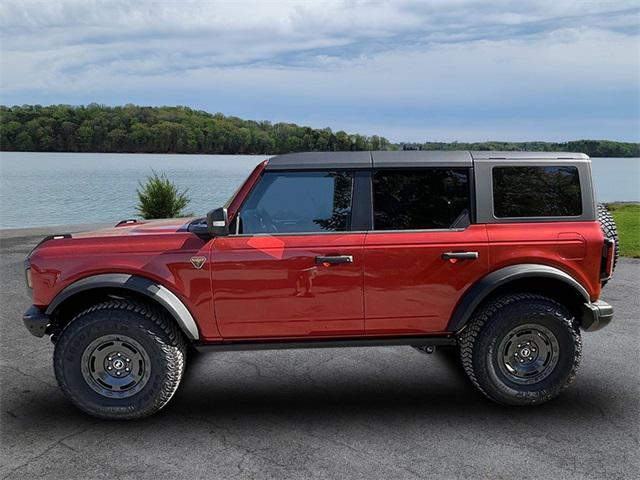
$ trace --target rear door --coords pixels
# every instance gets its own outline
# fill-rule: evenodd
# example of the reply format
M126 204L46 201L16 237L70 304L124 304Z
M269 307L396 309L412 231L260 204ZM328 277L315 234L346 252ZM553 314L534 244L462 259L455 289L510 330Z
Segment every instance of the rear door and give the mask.
M351 171L272 171L264 173L239 211L237 233L215 239L211 254L213 294L217 323L223 338L240 339L280 338L358 335L364 333L363 282L363 253L364 233L351 231L352 208L355 174Z
M373 170L373 230L368 233L365 242L365 312L367 333L388 335L437 333L445 331L453 310L465 290L488 271L488 243L485 225L470 224L472 208L471 168L456 167L428 167L430 168L398 169L389 168Z

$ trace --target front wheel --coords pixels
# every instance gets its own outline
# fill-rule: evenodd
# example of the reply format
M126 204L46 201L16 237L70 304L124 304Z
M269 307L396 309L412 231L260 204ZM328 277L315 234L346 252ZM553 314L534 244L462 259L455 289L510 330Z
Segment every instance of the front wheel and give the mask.
M560 394L574 379L581 359L581 340L579 331L570 312L562 305L546 297L530 294L514 294L497 298L489 302L476 313L459 337L461 359L466 372L477 388L489 398L499 403L511 405L531 405L544 403Z
M127 300L111 300L93 306L76 316L60 333L54 352L54 369L57 380L65 396L80 409L93 416L108 419L131 419L140 418L153 414L167 404L177 389L184 371L186 347L181 333L173 322L164 313L146 305Z

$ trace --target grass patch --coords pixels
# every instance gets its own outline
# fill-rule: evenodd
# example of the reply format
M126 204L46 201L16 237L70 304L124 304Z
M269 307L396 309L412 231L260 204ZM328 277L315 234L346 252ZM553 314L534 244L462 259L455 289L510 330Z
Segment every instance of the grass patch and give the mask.
M620 239L620 254L623 256L640 258L640 203L612 203L607 205L615 220Z

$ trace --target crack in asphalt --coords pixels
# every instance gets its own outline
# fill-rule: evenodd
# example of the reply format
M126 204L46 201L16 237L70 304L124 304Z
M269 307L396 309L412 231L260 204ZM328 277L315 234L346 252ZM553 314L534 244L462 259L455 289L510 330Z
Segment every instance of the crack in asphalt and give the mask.
M13 366L4 364L0 366L0 370L7 369L5 370L10 370L17 373L21 375L35 380L40 383L47 385L47 386L55 389L59 388L57 384L52 384L48 382L40 377L25 372Z
M41 458L57 446L62 446L75 452L74 448L64 443L65 441L70 439L87 431L94 426L90 426L82 429L78 430L55 441L51 444L47 446L44 450L37 454L31 457L25 462L15 467L4 476L3 475L2 480L5 480L11 477L15 473L28 465L32 462Z

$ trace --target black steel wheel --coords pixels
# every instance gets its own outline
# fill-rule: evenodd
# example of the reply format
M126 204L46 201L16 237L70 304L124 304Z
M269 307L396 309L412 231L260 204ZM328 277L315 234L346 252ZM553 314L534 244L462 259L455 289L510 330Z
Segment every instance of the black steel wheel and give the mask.
M181 333L175 323L160 310L148 305L128 300L117 299L104 302L93 306L79 314L62 330L55 345L54 356L54 368L57 380L63 392L72 403L85 412L96 417L110 419L135 419L151 415L166 405L177 389L184 372L186 345Z
M532 294L512 294L493 299L479 309L459 336L461 359L466 372L474 385L485 395L496 402L511 405L530 405L543 403L559 395L574 379L581 359L581 341L579 330L571 313L567 308L552 299Z
M151 361L145 349L136 341L125 335L106 335L98 338L88 345L84 351L81 362L82 376L92 389L103 396L111 398L128 398L140 391L149 380L151 371Z
M513 329L504 336L498 348L502 361L498 363L504 375L514 382L525 385L536 383L546 378L554 369L558 361L560 350L558 340L551 330L543 326L535 324L524 324Z

